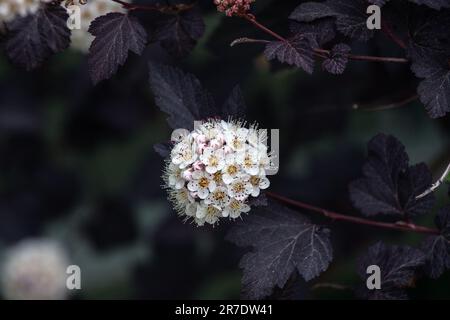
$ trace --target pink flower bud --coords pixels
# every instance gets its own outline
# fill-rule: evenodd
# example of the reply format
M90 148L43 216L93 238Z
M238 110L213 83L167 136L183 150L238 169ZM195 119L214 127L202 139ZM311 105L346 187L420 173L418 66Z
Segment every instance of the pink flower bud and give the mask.
M197 145L197 151L196 149L197 154L201 155L203 152L205 148L207 148L208 145L206 143L202 143Z
M198 160L194 162L192 166L195 171L199 171L203 170L205 166L204 165L201 161Z
M191 169L187 169L189 170L185 170L182 174L183 178L184 179L188 181L192 180L192 174L193 170Z

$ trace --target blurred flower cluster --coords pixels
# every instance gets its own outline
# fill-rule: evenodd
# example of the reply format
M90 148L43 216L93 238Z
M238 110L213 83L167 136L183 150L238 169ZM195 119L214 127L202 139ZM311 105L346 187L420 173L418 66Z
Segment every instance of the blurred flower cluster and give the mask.
M2 266L2 293L7 299L34 300L65 299L67 294L66 281L66 270L68 266L68 258L64 249L56 242L50 240L34 239L29 239L21 242L11 248Z
M2 0L0 3L0 25L4 23L12 21L15 18L21 16L25 16L29 14L35 13L39 8L42 3L49 3L53 0Z

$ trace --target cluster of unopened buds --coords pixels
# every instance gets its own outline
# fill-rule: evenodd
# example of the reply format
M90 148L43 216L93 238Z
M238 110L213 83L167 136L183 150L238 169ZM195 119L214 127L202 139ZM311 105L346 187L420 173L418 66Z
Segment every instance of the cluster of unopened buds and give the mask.
M249 199L260 196L261 190L268 188L270 184L265 172L272 168L271 160L266 143L266 135L254 126L246 128L242 122L209 120L204 122L191 132L181 137L178 142L174 145L163 176L170 199L179 215L193 220L199 227L206 223L214 225L222 218L228 218L235 219L250 211Z
M250 8L251 4L256 1L254 0L214 0L214 2L217 7L218 11L225 13L226 15L231 17L231 16L243 14L244 14L251 9Z

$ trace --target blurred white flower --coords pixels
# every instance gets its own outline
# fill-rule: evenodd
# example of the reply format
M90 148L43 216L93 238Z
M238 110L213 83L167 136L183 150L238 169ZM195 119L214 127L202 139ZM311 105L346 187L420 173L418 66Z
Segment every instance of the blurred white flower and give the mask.
M23 17L29 14L32 14L38 11L39 7L44 3L48 3L53 0L0 0L0 25L3 25L3 23L7 23L13 20L18 17Z
M235 220L243 213L247 213L251 210L248 201L249 196L256 197L260 195L261 190L268 188L270 183L266 176L266 172L271 166L271 156L267 153L267 149L255 126L246 128L242 122L209 120L203 123L193 131L175 143L168 161L164 175L165 187L168 191L170 200L178 214L192 220L199 226L206 224L214 225L222 218L227 217Z
M2 282L2 294L6 299L23 300L58 300L66 298L68 291L66 287L66 270L69 264L67 255L63 248L57 243L50 240L30 239L22 242L11 248L5 259L1 267Z
M114 2L110 0L89 0L86 4L80 5L80 12L81 16L80 19L81 25L80 23L81 28L72 30L71 35L71 48L75 50L79 51L83 53L87 53L92 42L94 38L88 31L90 25L92 21L99 17L107 14L113 12L125 13L128 11L123 8L121 4ZM126 2L130 2L132 1L124 0Z

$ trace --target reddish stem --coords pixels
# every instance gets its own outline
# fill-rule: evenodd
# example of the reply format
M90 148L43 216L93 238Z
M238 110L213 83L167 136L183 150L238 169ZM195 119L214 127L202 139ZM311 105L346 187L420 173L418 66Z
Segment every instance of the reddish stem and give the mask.
M358 109L365 111L377 111L386 110L403 107L404 106L418 99L420 97L416 94L413 95L398 102L391 103L386 105L381 105L381 107L378 103L376 106L360 106L356 103L353 107L355 110Z
M368 56L362 55L354 55L350 54L349 56L348 54L348 58L352 60L374 61L377 62L388 62L403 63L407 63L410 61L409 60L405 58L387 57Z
M324 209L298 201L290 199L281 195L271 192L266 192L267 196L283 203L299 208L305 209L310 211L319 213L331 219L341 221L345 221L357 224L367 225L380 228L404 231L408 231L420 233L433 234L440 234L439 230L422 226L416 225L412 223L406 223L402 221L395 223L382 222L351 216L341 214Z
M242 17L256 26L256 27L270 35L279 40L279 41L286 42L287 40L280 35L261 24L256 20L254 16L248 14L244 14Z
M192 8L194 4L184 5L178 4L180 5L163 5L159 4L153 5L141 5L129 3L121 0L110 0L112 1L122 5L124 9L133 10L153 11L157 11L165 13L176 13L182 11L188 10Z
M395 43L401 47L401 48L406 49L407 46L406 45L392 30L389 25L384 21L382 21L382 31L392 39Z
M346 56L352 60L370 61L379 62L388 62L403 63L407 63L410 61L406 58L384 57L371 56L361 55L354 55L350 54ZM249 14L243 14L239 16L241 16L261 30L275 38L280 41L285 42L289 41L277 33L271 30L257 21L255 17ZM324 58L323 54L329 55L331 50L327 50L318 48L314 50L315 54L320 57Z

